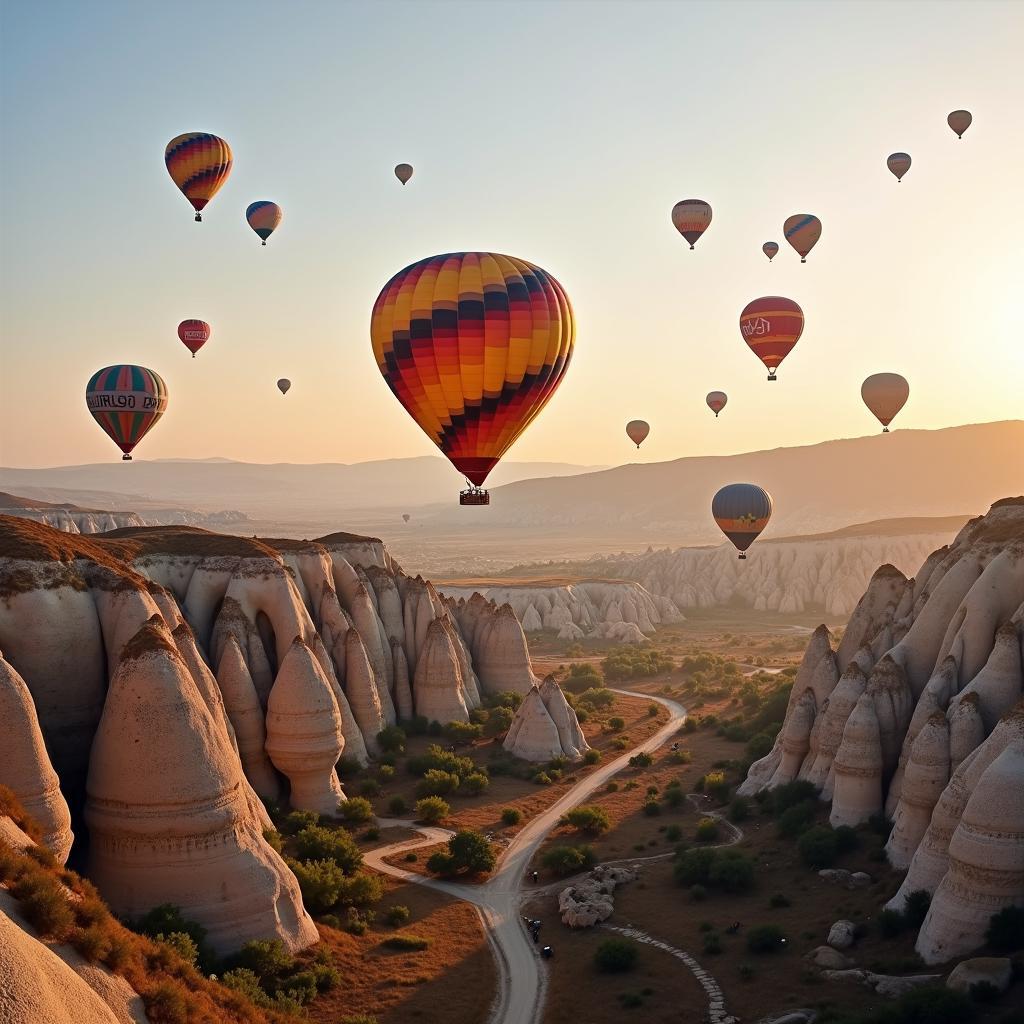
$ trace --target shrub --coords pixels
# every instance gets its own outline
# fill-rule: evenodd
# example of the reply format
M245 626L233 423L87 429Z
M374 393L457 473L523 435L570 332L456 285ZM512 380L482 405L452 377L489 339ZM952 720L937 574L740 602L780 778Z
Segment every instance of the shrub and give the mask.
M559 846L553 847L544 853L541 860L543 867L559 877L563 877L574 874L592 867L596 860L593 849L587 844L577 846Z
M711 955L716 955L722 953L722 946L720 936L715 933L709 933L704 936L703 943L703 953Z
M791 902L783 893L776 893L769 899L769 906L772 908L785 908L791 906Z
M435 824L446 818L450 813L450 805L439 796L431 796L418 800L415 805L415 809L418 819L429 824Z
M153 908L137 922L133 925L133 929L152 938L160 934L167 935L175 933L182 933L191 938L201 956L205 951L206 929L198 923L184 918L179 907L172 904L162 904Z
M459 871L463 870L470 874L486 873L493 869L496 861L496 853L486 837L474 830L461 830L447 842L455 870Z
M718 854L711 863L708 873L708 882L726 892L734 893L747 891L753 887L755 876L755 865L752 859L738 850L728 849L714 852Z
M378 766L377 772L380 779L386 782L390 781L394 778L395 772L395 767L389 764L383 763ZM378 785L377 792L372 795L378 795L380 791L380 787ZM364 792L363 795L369 795Z
M603 688L595 688L587 690L578 697L578 703L586 706L593 710L596 710L609 707L614 704L615 696L611 690Z
M342 905L365 907L377 902L384 896L384 880L380 875L373 873L361 873L344 879L339 894L338 903Z
M794 838L805 832L811 825L816 809L816 803L811 801L804 801L787 808L777 819L776 828L777 833L780 837Z
M635 768L643 768L650 767L653 763L653 758L649 753L641 752L629 758L629 766Z
M726 780L723 772L718 771L709 773L704 776L704 792L722 804L728 799L729 791L729 786Z
M702 818L697 826L695 835L697 840L701 842L708 842L717 839L719 835L719 826L717 821L712 818Z
M440 769L428 769L416 787L416 793L418 797L443 796L451 793L461 785L460 775Z
M683 727L684 732L689 733L693 733L697 731L698 727L696 720L689 716L684 720Z
M591 748L586 751L583 759L585 764L592 765L600 761L601 757L601 752L595 748Z
M893 826L893 822L889 820L883 812L877 812L869 817L868 822L868 826L871 831L887 840Z
M373 912L360 912L356 907L352 906L348 908L345 923L345 928L351 933L357 935L361 935L365 934L373 917Z
M692 751L687 750L679 750L671 751L666 759L669 764L691 764L693 758Z
M369 800L364 797L354 797L339 803L339 816L347 822L358 824L369 822L374 817L372 805Z
M610 828L611 823L607 812L602 808L595 805L581 805L566 812L561 821L572 826L578 830L595 834L606 831Z
M474 796L482 794L489 787L489 780L488 776L480 772L476 772L467 776L463 781L461 787L461 791L469 795Z
M491 709L487 712L487 718L483 725L483 731L485 736L495 736L508 731L514 719L514 712L509 708L499 707Z
M233 958L233 967L250 971L257 977L262 985L272 984L283 975L292 970L296 964L294 958L279 939L267 939L265 940L252 940L244 944L241 949Z
M660 804L656 798L650 797L644 801L644 803L642 807L643 813L648 816L657 816L661 814L662 809Z
M483 733L483 726L479 724L456 721L451 721L444 726L444 734L455 743L462 744L470 743L480 738Z
M678 824L674 824L667 827L665 834L666 839L670 842L678 842L682 837L682 829Z
M809 801L815 801L817 797L817 791L812 783L805 780L798 780L775 787L769 793L772 815L778 817L792 806Z
M399 796L395 796L389 801L388 806L389 813L397 816L401 816L407 813L408 808L404 799Z
M831 866L837 858L839 842L834 831L828 825L819 825L805 831L798 840L798 848L801 859L806 866L816 869L821 869Z
M518 809L509 807L502 810L501 815L501 821L506 826L514 826L519 824L522 819L522 814Z
M1014 906L1007 906L992 916L986 933L986 941L993 951L999 954L1005 954L1014 952L1024 947L1024 907Z
M860 841L859 837L855 829L845 824L834 829L834 833L837 841L837 850L840 855L846 853L851 852L859 847Z
M197 963L199 952L198 946L191 936L183 932L173 932L166 935L160 933L154 937L155 941L163 944L174 950L180 958L193 966Z
M185 989L177 982L169 980L157 983L145 996L144 1001L147 1016L151 1022L162 1024L188 1024L190 1008Z
M749 801L743 797L735 797L732 801L729 808L729 817L732 822L739 822L749 819L750 809Z
M314 914L321 914L333 908L338 902L346 877L339 865L332 860L321 860L289 861L288 863L298 882L305 906Z
M75 915L66 898L62 887L55 877L34 871L21 876L11 887L12 894L20 901L19 909L41 935L60 940L66 938L75 924Z
M574 663L569 666L569 674L562 684L563 689L575 694L580 694L590 689L603 687L603 678L596 668L590 664L578 664Z
M407 923L410 918L411 913L408 907L403 905L395 905L387 909L385 915L385 919L388 924L396 927L403 924Z
M694 884L689 889L689 896L692 902L701 902L706 899L707 893L705 886L698 884Z
M923 923L931 902L931 894L926 890L914 890L906 896L904 904L903 915L905 920L911 928L918 929ZM1020 937L1024 940L1024 934Z
M611 651L602 661L601 666L606 679L621 680L652 676L671 670L675 667L672 659L652 648L621 647Z
M717 850L696 848L691 850L685 850L679 855L673 868L675 881L680 885L707 884L711 865L717 857Z
M405 933L390 936L384 940L382 944L386 947L406 951L421 951L427 949L429 945L429 941L419 936Z
M781 929L773 925L762 925L751 929L747 935L747 947L749 951L756 953L769 953L776 952L784 946L786 941L785 936Z
M267 842L276 852L281 853L283 848L283 844L281 834L277 831L273 829L263 829L263 837Z
M650 703L647 708L647 713L649 717L657 717L661 706L656 703Z
M362 865L362 854L351 835L346 830L338 828L333 829L315 825L304 828L296 837L296 851L300 860L329 860L334 862L347 874L353 873Z
M423 776L432 770L453 774L461 778L480 770L471 758L458 755L445 749L437 744L430 744L423 755L416 757L412 757L407 760L407 769L412 775Z
M453 874L455 870L454 864L450 855L442 851L437 851L429 857L426 863L427 870L434 874L445 875Z
M594 963L597 970L602 973L619 973L628 971L634 968L638 955L638 946L633 941L623 938L607 939L599 945L594 955Z
M614 781L610 781L606 784L605 791L608 793L613 793L619 791L619 784Z
M662 797L668 805L673 808L681 806L685 800L685 795L679 787L669 786Z
M549 773L541 771L532 775L532 783L539 785L552 785L553 779Z
M381 792L381 785L376 779L367 779L362 782L360 786L360 795L364 798L370 798L379 796ZM339 804L339 815L344 817L343 804ZM394 769L389 769L392 773Z
M612 731L621 731L625 726L625 722L623 718L618 716L609 717L607 724L608 729Z
M258 1006L265 1007L269 1006L269 1000L260 986L260 981L254 972L246 968L234 968L223 973L220 978L221 983L230 989L240 993Z
M890 1008L892 1019L900 1024L964 1024L976 1017L976 1010L970 999L964 994L939 985L916 988L904 994Z
M403 859L407 862L412 863L418 861L418 855L414 852L410 852L405 855Z

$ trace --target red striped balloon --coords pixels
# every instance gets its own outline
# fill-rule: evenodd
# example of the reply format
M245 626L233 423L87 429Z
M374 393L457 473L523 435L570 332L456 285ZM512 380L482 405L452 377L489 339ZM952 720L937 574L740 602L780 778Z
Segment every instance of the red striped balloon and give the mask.
M740 315L740 327L743 338L751 349L769 370L768 381L776 380L776 370L798 341L802 333L804 325L804 315L799 305L791 299L777 296L765 296L749 302Z
M208 341L211 334L210 324L198 319L187 319L180 323L177 330L178 336L182 343L190 350L193 359L198 350Z
M166 409L168 398L166 385L160 375L144 367L130 364L121 364L106 367L93 374L87 385L86 394L87 406L94 419L123 452L123 460L131 460L131 453L134 448L159 420Z
M712 208L707 202L697 199L688 199L676 203L672 210L671 216L673 224L679 232L690 244L690 250L694 249L695 244L710 224L712 219Z

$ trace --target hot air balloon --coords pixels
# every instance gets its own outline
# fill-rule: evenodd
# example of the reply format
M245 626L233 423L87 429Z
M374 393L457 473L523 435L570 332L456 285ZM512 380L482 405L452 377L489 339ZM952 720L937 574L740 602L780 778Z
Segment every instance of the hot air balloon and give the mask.
M890 155L887 159L887 166L891 173L896 177L899 183L905 174L909 171L912 161L909 154L901 152L897 152Z
M729 400L725 392L719 391L710 391L706 397L706 403L710 409L714 412L716 419Z
M650 428L649 424L645 421L641 420L630 420L626 426L626 433L630 440L633 441L638 449L649 434Z
M124 461L130 461L132 457L130 453L161 417L166 409L168 397L166 384L158 374L144 367L128 364L121 364L102 368L90 378L85 391L88 409L95 420L122 451Z
M769 370L768 381L776 380L776 370L800 338L804 324L804 315L799 305L791 299L777 296L766 296L751 301L742 311L739 322L742 335L747 344Z
M405 163L399 163L394 169L395 175L404 186L410 180L413 175L414 170L411 164Z
M779 250L779 245L774 242L771 241L763 243L762 250L769 260L771 262Z
M784 223L784 236L789 243L801 257L801 262L806 263L806 257L820 238L822 227L820 220L815 215L805 214L799 214L788 217Z
M673 224L679 232L690 244L690 250L694 249L695 244L710 224L712 219L712 208L707 202L697 199L688 199L676 203L672 210L671 216Z
M402 518L405 523L409 523L411 516L407 513L402 515Z
M471 485L459 495L461 505L489 505L489 495L481 486L499 459L543 408L560 383L569 364L576 336L572 308L562 286L549 273L524 260L487 252L462 252L439 255L418 261L395 275L382 289L373 307L370 329L373 350L380 372L402 406Z
M972 114L966 110L957 110L950 113L947 118L947 122L950 128L961 138L964 132L968 129L972 122Z
M281 223L283 216L283 212L279 204L266 200L254 202L247 207L245 216L250 227L262 240L262 245L266 246L268 238Z
M904 406L909 396L909 384L903 376L895 373L884 372L871 375L864 380L861 389L862 399L869 409L883 425L883 432L889 432L888 425Z
M178 326L177 331L179 339L190 350L193 359L198 350L209 340L211 333L210 324L198 319L188 319L182 321Z
M712 513L717 525L738 550L740 559L746 559L746 551L766 526L772 514L773 503L769 493L757 485L742 483L728 484L718 491L712 501Z
M226 141L214 135L206 133L185 133L168 142L165 152L165 162L171 178L195 209L195 221L202 221L201 212L226 181L232 167L233 159L230 147Z
M283 396L287 393L291 386L291 380L284 378L277 380L277 386Z

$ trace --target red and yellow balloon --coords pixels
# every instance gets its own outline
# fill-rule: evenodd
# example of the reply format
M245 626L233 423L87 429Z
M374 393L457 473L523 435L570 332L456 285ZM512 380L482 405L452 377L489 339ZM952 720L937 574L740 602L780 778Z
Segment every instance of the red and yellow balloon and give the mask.
M196 222L202 221L201 212L217 193L229 176L234 161L229 143L216 135L194 132L180 135L167 144L165 151L165 163L172 179L194 208Z
M168 394L166 385L158 373L144 367L131 364L118 364L103 368L92 375L86 387L86 399L89 412L100 426L122 451L124 461L131 461L133 449L161 418L167 407Z
M769 370L768 381L776 380L776 370L796 344L802 333L804 325L804 314L799 305L791 299L778 296L766 296L750 301L741 313L739 323L743 339Z

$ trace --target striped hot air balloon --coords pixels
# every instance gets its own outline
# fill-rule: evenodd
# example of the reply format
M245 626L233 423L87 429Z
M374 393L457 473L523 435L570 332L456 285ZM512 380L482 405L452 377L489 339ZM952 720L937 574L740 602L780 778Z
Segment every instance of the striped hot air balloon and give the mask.
M166 410L168 397L166 385L160 375L144 367L128 364L119 364L101 369L90 378L86 390L87 406L94 419L123 452L123 461L132 460L131 451L153 427Z
M947 122L950 128L962 139L963 135L970 126L973 120L972 115L968 110L957 110L950 113L947 117Z
M222 186L230 173L233 161L231 149L225 140L209 133L187 133L177 137L167 144L165 152L165 162L171 178L196 211L195 220L202 221L201 212Z
M710 391L706 397L706 403L710 409L714 412L716 419L729 400L725 392L719 391Z
M801 257L801 262L805 264L807 256L819 239L822 231L822 224L816 216L808 214L799 214L788 217L784 223L784 233L786 241L790 244Z
M412 165L405 163L400 163L394 167L394 174L403 185L407 184L413 175L414 171Z
M772 514L773 504L770 494L759 486L746 483L735 483L724 486L716 493L712 501L712 514L718 526L740 553L738 558L746 559L746 551L767 525Z
M425 258L400 271L382 289L372 309L370 332L374 356L388 386L413 419L473 486L459 498L462 504L487 504L488 497L481 487L496 463L547 403L561 381L571 359L575 337L573 310L561 285L549 273L524 260L489 252L458 252Z
M804 314L799 305L791 299L777 296L765 296L749 302L740 315L740 327L743 338L751 349L769 370L768 381L776 380L776 370L798 341L802 333L804 325Z
M280 224L283 218L283 211L279 205L271 201L262 200L251 203L247 208L245 215L250 228L262 239L262 245L266 246L268 238Z
M889 432L889 425L905 404L909 396L909 384L901 374L886 372L871 375L864 380L861 390L861 395L865 404L883 426L883 432Z
M898 183L901 182L902 178L909 170L911 166L912 160L909 154L902 152L897 152L891 154L887 159L887 166L890 171L897 179Z
M771 262L779 250L779 245L772 241L763 243L762 250L769 260Z
M690 243L690 250L694 249L695 244L710 224L712 219L712 208L707 202L697 199L687 199L676 203L672 210L671 219L678 232Z
M640 420L632 420L627 423L626 428L626 433L629 438L636 446L639 449L642 443L650 433L650 426L646 421Z
M179 339L189 350L194 358L197 351L208 341L211 334L210 324L198 319L188 319L181 322L178 326L177 331Z

